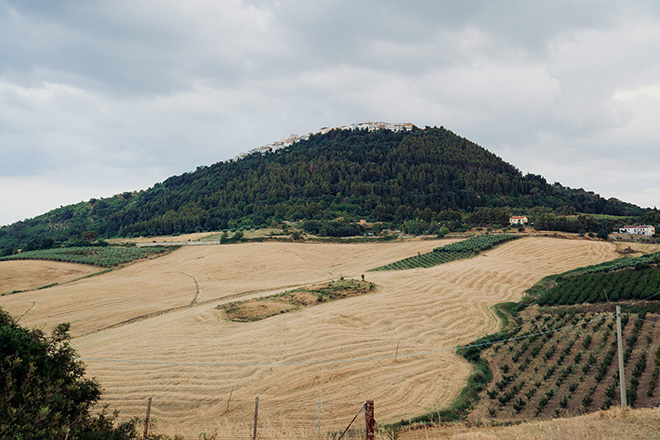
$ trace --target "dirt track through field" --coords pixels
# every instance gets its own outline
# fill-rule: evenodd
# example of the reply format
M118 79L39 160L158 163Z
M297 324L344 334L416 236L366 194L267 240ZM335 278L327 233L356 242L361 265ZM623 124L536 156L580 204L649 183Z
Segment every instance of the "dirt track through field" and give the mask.
M143 262L103 276L91 283L41 291L42 297L25 294L25 310L34 299L39 303L27 318L34 324L73 320L78 335L96 331L73 341L86 363L90 374L97 377L105 389L104 398L126 416L143 415L147 396L154 398L154 416L165 433L210 431L223 417L230 389L234 388L229 419L249 422L257 395L269 420L283 419L293 426L304 410L314 426L318 401L323 402L323 429L338 429L368 398L377 401L377 421L390 422L448 405L464 385L471 366L451 352L420 353L436 351L467 343L497 329L498 323L489 308L495 303L518 300L524 290L546 275L616 258L614 247L609 243L534 237L510 242L475 258L426 269L371 273L367 270L449 242L417 242L345 245L269 243L182 249L162 258ZM215 307L224 298L244 292L271 293L286 286L327 281L330 274L358 278L363 274L380 287L376 293L329 303L251 323L227 322ZM155 312L174 306L179 310L102 331L96 330L147 311ZM204 288L204 301L189 307L196 288L182 272L195 277ZM150 364L94 361L98 359L162 362ZM94 288L105 295L89 295L85 305L83 292ZM65 295L79 299L80 303L60 300ZM398 360L392 360L398 345Z

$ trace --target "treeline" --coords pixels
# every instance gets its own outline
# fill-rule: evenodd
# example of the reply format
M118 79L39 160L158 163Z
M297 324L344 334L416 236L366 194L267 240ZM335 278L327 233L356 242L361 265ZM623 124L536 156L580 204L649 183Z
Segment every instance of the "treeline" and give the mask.
M643 216L646 210L614 199L606 200L595 194L548 184L542 176L531 174L524 175L517 169L481 147L443 128L425 128L408 132L335 130L274 152L251 154L239 160L198 167L196 171L172 177L146 190L62 207L35 218L0 228L0 249L30 246L38 248L45 237L60 242L80 239L86 234L96 234L99 238L160 235L230 229L234 230L268 226L276 222L310 220L329 222L340 217L350 222L360 219L401 227L407 220L409 230L422 231L433 230L440 222L453 230L470 225L505 225L509 215L540 207L553 212Z

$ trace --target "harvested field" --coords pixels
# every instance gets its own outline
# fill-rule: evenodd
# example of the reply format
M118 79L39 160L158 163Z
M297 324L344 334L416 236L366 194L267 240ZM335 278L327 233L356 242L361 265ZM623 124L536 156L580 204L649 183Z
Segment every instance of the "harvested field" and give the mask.
M27 291L37 289L44 286L56 283L63 284L101 270L101 269L87 265L55 262L48 261L25 260L27 261L4 261L0 262L0 294L9 293L15 291Z
M365 270L437 247L439 241L346 245L266 243L181 249L167 256L136 264L95 279L93 284L41 291L43 301L60 314L30 312L31 323L74 320L77 336L73 343L86 360L89 374L98 377L105 389L105 400L128 416L144 414L146 397L154 397L153 415L161 431L194 437L202 431L211 432L217 423L249 423L256 395L260 397L261 413L271 421L286 420L290 427L305 420L309 429L316 428L317 402L323 402L322 429L337 429L354 415L366 398L375 400L377 421L390 422L448 405L463 386L471 366L455 354L441 350L469 342L497 329L498 323L489 309L494 303L519 300L522 292L544 276L618 257L610 243L546 238L526 238L506 244L474 258L427 269L367 274L367 280L379 285L378 293L350 298L252 323L228 323L215 308L223 299L239 293L269 294L298 285L316 283L341 276L359 277ZM89 332L135 315L134 307L158 311L171 305L184 306L178 310L102 331ZM92 305L77 307L58 298L69 293L84 299L83 292L101 285L106 289L107 302L91 295ZM202 291L197 305L188 308L195 293L195 284L184 273L199 280ZM234 389L229 413L224 415L230 390ZM126 363L94 361L99 358L130 361ZM397 361L392 359L399 344ZM140 364L142 360L161 364Z
M448 243L452 240L364 244L260 243L182 248L166 256L133 264L106 274L60 286L0 298L0 305L14 315L24 315L21 324L49 328L60 322L72 322L73 344L86 361L88 374L97 377L105 390L103 398L126 417L144 414L147 397L154 397L152 416L162 432L196 438L201 431L211 432L217 424L233 427L250 423L256 395L260 398L260 412L268 423L285 420L288 426L316 430L319 400L322 404L322 430L341 429L367 399L375 399L378 422L392 422L448 405L462 388L471 366L447 349L497 330L498 324L489 307L498 302L519 300L522 292L544 276L617 258L614 245L603 242L532 237L510 242L474 258L427 269L371 273L366 270ZM228 322L216 308L221 303L267 295L343 277L359 278L362 273L379 287L377 293L333 302L251 323ZM233 388L231 407L226 415L227 399ZM129 362L105 362L97 359L122 360Z
M130 265L98 277L76 281L65 286L56 286L36 292L28 292L0 298L0 306L17 317L36 304L21 322L25 325L36 325L51 328L59 322L72 322L72 336L79 336L124 323L201 303L213 302L225 298L247 297L251 295L269 294L297 287L331 280L344 276L357 278L369 269L418 252L428 252L440 243L449 243L453 240L433 240L393 243L357 244L336 244L254 243L216 246L184 247L168 255Z

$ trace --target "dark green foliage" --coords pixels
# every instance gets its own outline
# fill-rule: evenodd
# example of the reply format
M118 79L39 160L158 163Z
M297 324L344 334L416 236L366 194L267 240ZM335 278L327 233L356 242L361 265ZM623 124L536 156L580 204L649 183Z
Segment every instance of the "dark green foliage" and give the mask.
M436 248L431 252L410 257L373 269L374 271L395 270L403 270L417 268L426 268L450 262L473 257L479 254L479 252L489 249L499 244L521 237L517 235L505 234L493 234L495 235L484 234L444 246Z
M166 253L171 251L172 247L155 246L153 247L119 247L113 246L91 247L74 247L56 248L44 250L30 251L0 258L0 261L5 260L47 260L94 265L104 267L110 267L131 262L138 259L146 258L152 255Z
M609 367L613 360L617 350L610 349L605 355L602 361L599 365L595 378L597 382L600 382L605 376Z
M654 253L635 259L627 258L619 259L609 263L582 269L557 277L555 286L544 291L537 298L539 305L548 305L594 303L611 301L644 299L660 293L660 270L651 262L660 261L660 253Z
M657 386L658 378L660 374L660 347L658 347L655 356L654 362L655 366L653 371L649 385L649 390L648 388L647 394L649 397L653 396L656 386Z
M476 254L489 249L495 246L521 237L519 235L505 234L484 234L444 246L435 248L433 252L442 253L465 252L470 252Z
M64 439L69 428L71 432L69 438L86 439L137 439L134 424L126 423L114 428L114 417L107 417L104 412L96 416L90 414L91 407L99 400L101 392L97 381L84 378L84 368L69 343L68 324L59 324L49 337L39 330L30 330L20 327L7 313L0 309L0 439Z
M514 210L532 213L535 207L542 207L535 217L550 211L580 212L589 214L640 215L653 212L614 199L606 200L595 194L548 184L542 176L525 174L481 147L443 128L427 128L410 132L334 130L275 152L250 154L239 160L198 167L196 171L169 178L147 190L65 206L37 217L0 228L0 247L3 253L11 253L18 248L31 249L44 245L82 239L140 235L145 236L267 226L276 221L323 220L327 221L342 217L353 220L361 218L400 225L407 221L418 222L409 226L444 224L452 231L466 225L503 225ZM596 231L594 219L580 221L580 227ZM558 222L540 219L556 230L561 226Z

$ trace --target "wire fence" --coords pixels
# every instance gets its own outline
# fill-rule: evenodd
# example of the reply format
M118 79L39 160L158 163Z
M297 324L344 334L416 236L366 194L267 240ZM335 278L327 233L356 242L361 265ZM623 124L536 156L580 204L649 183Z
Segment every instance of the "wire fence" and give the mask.
M121 414L131 414L139 420L138 425L143 430L149 408L148 424L150 433L163 434L171 437L178 436L183 439L215 438L220 439L255 439L255 423L256 422L256 439L341 439L365 438L366 432L365 416L359 417L366 402L318 401L305 401L266 399L205 399L201 400L164 398L154 394L149 404L149 398L139 399L105 398L103 402L111 408L121 407Z

